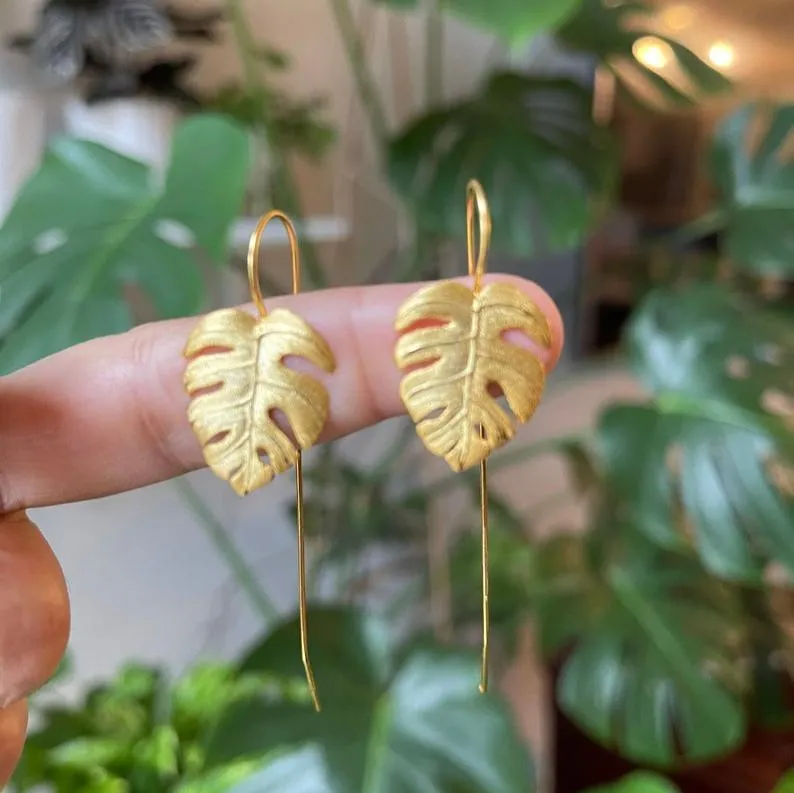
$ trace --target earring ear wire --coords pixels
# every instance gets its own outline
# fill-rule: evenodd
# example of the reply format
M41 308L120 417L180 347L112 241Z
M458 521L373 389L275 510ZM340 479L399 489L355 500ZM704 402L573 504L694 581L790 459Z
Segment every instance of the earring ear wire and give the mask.
M480 692L488 692L490 642L489 524L487 459L491 452L508 442L516 434L513 420L491 395L490 388L498 385L517 421L526 423L534 413L545 386L545 369L535 353L506 341L502 335L509 330L521 330L539 346L548 349L552 343L549 324L537 305L514 284L495 282L483 286L493 226L485 190L477 180L471 180L466 188L467 269L473 283L470 288L459 282L440 282L423 287L400 306L394 327L400 335L395 350L395 361L400 369L407 370L400 387L401 397L422 441L430 452L445 459L456 473L479 464L482 571L482 646Z
M295 469L301 659L315 710L320 711L319 695L309 656L302 453L317 441L329 416L329 396L323 384L313 376L294 371L283 364L288 356L302 357L329 374L336 366L333 354L324 338L292 311L282 308L267 312L259 280L259 258L262 234L271 221L278 220L284 225L291 246L292 294L299 294L301 283L300 255L297 232L287 214L275 209L261 218L250 239L247 262L249 288L258 317L240 309L223 309L202 317L190 335L184 353L188 360L183 382L191 399L187 416L202 446L205 461L214 473L226 481L241 496L268 484L274 476L291 468ZM278 411L285 416L293 432L294 440L276 424L272 414Z

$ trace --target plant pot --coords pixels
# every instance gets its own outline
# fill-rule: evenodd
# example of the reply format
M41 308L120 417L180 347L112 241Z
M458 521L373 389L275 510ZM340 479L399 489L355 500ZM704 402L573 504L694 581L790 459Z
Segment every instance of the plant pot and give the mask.
M68 101L64 108L65 125L68 132L77 137L98 142L113 150L151 166L159 172L164 172L169 161L172 135L181 115L177 107L163 101L141 98L126 98L88 104L80 98L75 97Z
M747 742L738 752L722 760L668 776L680 787L681 793L771 793L785 772L794 766L794 729L774 731L755 728L750 730ZM580 793L593 787L617 780L637 767L591 740L561 712L554 699L554 763L555 793ZM552 676L556 684L559 669L552 669Z

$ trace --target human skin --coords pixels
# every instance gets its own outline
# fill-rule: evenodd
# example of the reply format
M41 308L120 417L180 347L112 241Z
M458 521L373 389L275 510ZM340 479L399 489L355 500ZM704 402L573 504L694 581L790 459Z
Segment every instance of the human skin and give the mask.
M0 380L0 677L0 787L9 780L23 747L27 720L26 697L53 675L68 642L70 618L67 590L58 561L34 524L27 517L25 510L112 495L158 482L203 467L202 452L186 418L188 399L182 384L184 344L196 320L189 318L145 325L123 334L94 340L60 352ZM330 395L330 414L321 442L333 440L405 412L399 396L400 373L392 359L396 335L393 325L399 306L420 284L393 285L329 290L267 300L268 308L285 307L300 315L327 340L337 359L336 372L321 377ZM556 365L563 343L562 321L554 302L538 286L517 277L491 275L483 281L511 281L533 299L549 320L553 341L549 350L533 349L549 371ZM524 338L515 342L533 346Z

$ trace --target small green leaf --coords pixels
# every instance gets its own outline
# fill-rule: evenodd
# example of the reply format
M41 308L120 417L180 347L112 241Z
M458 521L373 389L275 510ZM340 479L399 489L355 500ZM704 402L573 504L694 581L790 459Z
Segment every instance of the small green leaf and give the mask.
M150 778L161 780L175 779L179 772L180 742L179 737L171 725L156 725L150 734L136 744L133 750L133 757L136 771L152 772Z
M226 664L205 662L196 665L174 684L172 695L172 721L181 737L186 740L193 740L203 736L224 710L233 703L266 692L269 684L262 676L238 674L234 668Z
M128 781L113 775L107 773L99 769L95 769L88 781L80 784L79 793L129 793L130 786Z
M596 202L610 193L614 171L613 146L605 131L593 124L590 92L572 81L506 72L493 75L477 95L448 107L431 111L400 134L390 145L389 170L393 187L410 204L420 225L429 233L465 240L465 186L471 178L479 179L488 194L493 218L494 247L519 255L531 255L547 247L563 249L578 245L596 217Z
M554 29L574 13L582 0L559 0L540 2L523 2L523 0L488 0L487 4L479 0L441 0L441 8L483 30L496 34L511 44L516 46L524 44L540 33Z
M174 789L173 793L228 793L252 777L263 765L263 761L259 759L238 761L214 770L193 780L183 782Z
M191 242L207 257L218 262L224 255L228 231L241 206L248 170L248 139L244 132L227 120L216 116L195 116L182 124L174 136L171 161L164 184L156 184L147 167L94 143L66 138L54 142L38 171L22 189L0 233L0 337L0 371L8 372L58 350L94 337L124 331L134 322L124 292L131 284L143 289L161 317L193 314L201 308L205 290Z
M533 790L533 769L504 704L494 695L484 697L478 693L478 660L475 655L433 647L418 647L406 653L397 653L389 643L386 623L351 612L319 609L308 616L312 626L312 659L324 710L317 715L310 705L249 701L234 707L220 722L208 751L208 761L216 764L242 757L261 757L276 753L263 769L234 789L235 793L273 793L283 791L299 777L301 789L315 793L348 793L355 790L415 790L430 791L454 790L458 793L510 793ZM243 668L249 671L266 670L289 677L302 677L301 661L295 651L299 623L292 621L277 630L251 653Z
M794 127L794 104L767 109L757 104L743 107L723 122L715 138L712 160L712 171L721 195L718 208L725 225L725 251L732 262L746 271L763 275L794 275L794 160L787 145ZM755 138L757 142L751 148L750 141Z
M679 793L679 788L668 780L658 775L646 772L635 772L615 783L588 790L587 793Z
M74 739L51 750L50 759L54 764L80 769L89 770L97 766L101 767L124 761L129 756L130 747L121 742L111 739L85 737Z
M480 0L439 0L439 8L458 18L463 20L480 29L498 36L510 44L517 46L523 45L540 33L551 30L563 22L575 12L582 0L557 0L553 2L521 2L521 0L489 0L486 4ZM417 10L420 6L418 0L372 0L376 4L398 11Z

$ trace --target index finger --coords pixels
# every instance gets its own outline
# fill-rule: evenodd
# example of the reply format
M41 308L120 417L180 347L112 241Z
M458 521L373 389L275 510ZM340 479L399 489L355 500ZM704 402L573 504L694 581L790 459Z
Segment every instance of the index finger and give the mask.
M195 318L149 324L120 335L94 340L61 352L0 380L0 513L100 497L159 482L203 466L202 452L186 418L188 399L181 382L185 364L182 352ZM337 438L403 412L399 391L400 374L392 357L397 336L393 326L399 306L420 284L401 284L374 287L337 289L272 299L267 305L290 307L325 337L337 357L337 371L322 378L330 394L330 416L321 441ZM487 280L510 280L529 295L548 318L554 336L551 350L537 352L549 370L557 363L564 336L559 312L551 299L538 286L518 278L490 275Z

